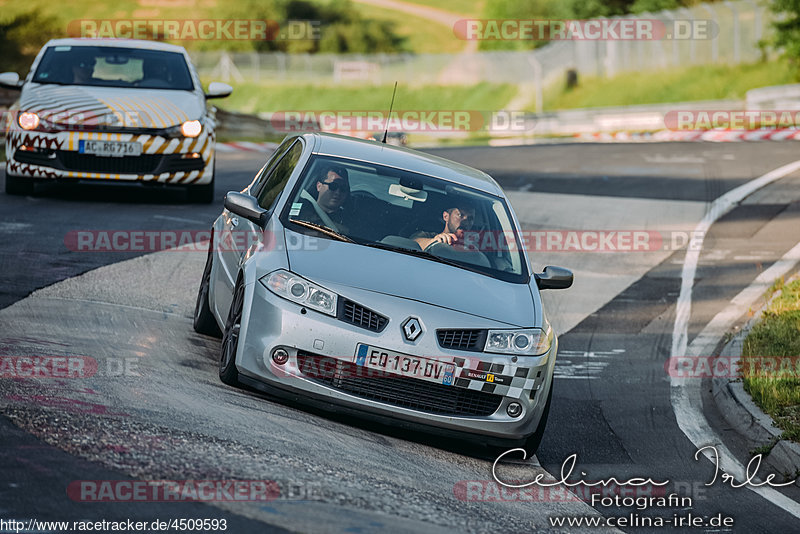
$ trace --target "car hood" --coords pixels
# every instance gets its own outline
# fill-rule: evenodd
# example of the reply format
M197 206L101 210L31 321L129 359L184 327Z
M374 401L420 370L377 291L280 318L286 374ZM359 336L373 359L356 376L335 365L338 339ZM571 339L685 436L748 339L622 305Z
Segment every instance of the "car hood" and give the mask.
M188 120L198 119L204 115L205 103L200 95L190 91L44 84L30 83L24 88L20 97L19 111L35 111L42 119L56 124L71 125L75 124L117 126L141 128L165 128L181 124Z
M290 270L298 274L323 285L327 282L413 300L520 327L530 326L535 316L534 306L530 291L526 284L514 284L463 269L408 255L343 242L318 239L318 250L288 250Z

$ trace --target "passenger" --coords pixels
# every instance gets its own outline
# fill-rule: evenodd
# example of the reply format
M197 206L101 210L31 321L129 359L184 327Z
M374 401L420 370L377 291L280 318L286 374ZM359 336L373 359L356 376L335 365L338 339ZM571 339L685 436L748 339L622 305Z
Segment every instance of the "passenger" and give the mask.
M449 208L442 213L442 217L444 224L443 230L439 232L430 232L420 231L413 234L410 238L416 241L423 250L436 243L443 243L448 245L452 245L462 240L464 232L468 231L472 228L475 217L475 208L465 203L460 203L457 207Z

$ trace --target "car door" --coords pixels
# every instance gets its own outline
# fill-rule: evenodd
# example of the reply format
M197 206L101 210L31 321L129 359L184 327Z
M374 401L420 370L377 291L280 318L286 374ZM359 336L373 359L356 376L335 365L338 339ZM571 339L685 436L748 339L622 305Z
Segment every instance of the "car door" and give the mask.
M223 225L219 238L218 254L225 276L227 288L218 287L215 291L215 298L220 310L225 310L230 304L233 288L242 262L248 250L263 239L263 229L250 221L225 210L223 217ZM270 211L274 209L276 203L298 163L303 151L302 139L297 138L280 154L276 154L276 163L266 165L258 179L249 187L249 193L257 198L261 207Z

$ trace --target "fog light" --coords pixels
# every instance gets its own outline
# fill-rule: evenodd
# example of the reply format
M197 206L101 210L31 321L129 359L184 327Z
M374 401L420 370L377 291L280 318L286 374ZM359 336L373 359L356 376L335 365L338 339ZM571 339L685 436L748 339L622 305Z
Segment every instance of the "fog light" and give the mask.
M511 417L515 418L520 416L522 413L522 405L516 402L511 402L507 407L507 414Z
M272 359L276 364L280 365L284 365L289 360L289 355L287 351L281 348L276 348L272 353Z

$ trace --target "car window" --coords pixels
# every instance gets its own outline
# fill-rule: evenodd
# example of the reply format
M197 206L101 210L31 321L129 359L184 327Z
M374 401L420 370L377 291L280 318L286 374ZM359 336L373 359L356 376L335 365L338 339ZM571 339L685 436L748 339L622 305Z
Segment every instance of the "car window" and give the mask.
M372 163L314 154L304 169L280 220L292 230L304 233L315 232L314 227L321 225L347 237L358 245L375 246L436 261L451 263L501 279L521 283L527 282L527 268L516 227L505 199L449 181ZM450 243L432 242L434 237L444 232L456 238ZM321 238L332 238L323 233Z
M296 139L291 137L284 140L276 149L259 172L252 185L250 194L257 197L263 189L270 175L273 168Z
M280 160L268 174L262 188L257 197L260 206L265 209L271 210L287 183L302 154L303 147L301 141L296 141Z
M169 51L119 47L58 45L49 47L45 52L34 74L33 81L37 83L72 84L80 85L156 89L193 90L194 87L189 69L183 54Z

